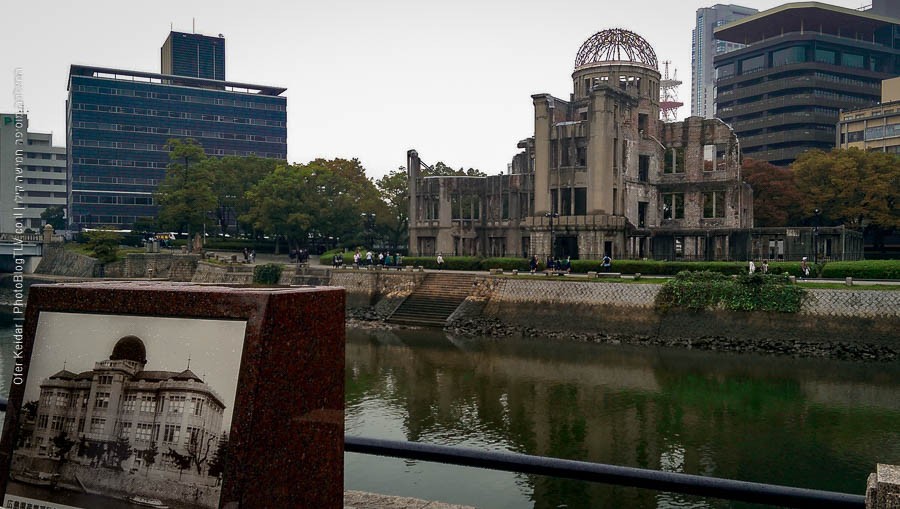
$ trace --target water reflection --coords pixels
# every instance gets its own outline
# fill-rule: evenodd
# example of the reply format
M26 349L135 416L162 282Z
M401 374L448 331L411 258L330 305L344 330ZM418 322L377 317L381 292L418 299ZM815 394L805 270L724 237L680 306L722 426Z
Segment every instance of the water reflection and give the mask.
M588 344L565 344L536 341L450 338L432 331L347 331L347 430L348 434L500 450L862 494L866 477L877 462L900 463L900 365L870 364ZM478 471L448 472L446 467L421 463L387 468L384 461L348 454L347 486L356 490L358 481L373 487L384 468L391 476L373 489L487 507L741 507L726 502L536 477ZM488 479L499 484L478 489Z

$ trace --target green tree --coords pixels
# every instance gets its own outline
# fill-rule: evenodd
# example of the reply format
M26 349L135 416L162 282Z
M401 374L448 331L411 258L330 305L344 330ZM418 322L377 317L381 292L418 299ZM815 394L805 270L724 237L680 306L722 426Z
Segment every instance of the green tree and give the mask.
M250 205L246 197L246 192L266 176L272 173L277 166L285 163L280 160L251 156L249 157L228 157L207 159L203 162L204 168L212 178L212 191L216 199L215 215L219 232L223 236L228 233L229 226L241 216L247 213Z
M92 256L102 263L109 263L116 260L118 247L122 240L122 235L109 228L98 228L84 233L84 237L86 242L86 246L90 251Z
M121 465L124 461L128 460L133 454L129 439L123 436L118 438L112 447L111 454L111 458L115 465L119 470L123 469Z
M190 456L180 454L174 449L170 447L168 452L164 455L168 456L179 470L179 479L180 481L184 470L190 468L192 464L192 460Z
M421 175L426 177L429 176L487 176L487 174L478 169L470 168L466 170L461 167L459 170L455 170L451 167L440 161L439 161L432 167L423 169Z
M403 166L389 173L376 181L376 185L385 204L387 214L384 222L387 236L390 240L390 244L395 248L406 244L408 238L409 216L409 192L407 171Z
M209 463L208 475L212 477L221 478L225 471L230 460L231 452L231 444L229 441L227 433L223 432L218 442L218 445L212 458Z
M158 449L155 442L151 442L150 446L146 449L142 451L142 457L147 467L147 471L149 474L149 470L154 463L155 465L156 458L158 454Z
M799 225L804 220L802 206L803 197L798 188L790 169L775 166L767 162L746 158L743 162L742 169L743 179L753 188L754 225L758 227L777 227Z
M44 220L45 224L50 224L55 231L64 230L66 226L65 213L65 208L61 205L57 205L55 206L47 207L41 214L41 219Z
M170 152L170 161L165 176L156 193L156 198L160 207L158 220L162 228L187 233L195 237L205 230L209 217L216 207L216 197L212 190L213 179L208 167L202 163L206 158L202 148L194 139L170 139L166 146Z
M248 212L241 216L241 220L250 223L257 232L286 239L290 247L307 247L330 237L346 239L359 232L362 227L360 213L376 210L383 211L385 206L371 180L365 177L365 171L357 160L328 160L318 159L304 165L297 164L278 167L249 190L246 195L250 205Z
M799 156L792 166L797 184L804 193L803 209L806 216L812 216L816 208L820 210L824 224L841 224L858 229L869 227L881 230L892 230L900 226L900 214L895 203L900 193L900 156L879 152L867 152L852 148L847 150L835 149L828 153L813 149Z

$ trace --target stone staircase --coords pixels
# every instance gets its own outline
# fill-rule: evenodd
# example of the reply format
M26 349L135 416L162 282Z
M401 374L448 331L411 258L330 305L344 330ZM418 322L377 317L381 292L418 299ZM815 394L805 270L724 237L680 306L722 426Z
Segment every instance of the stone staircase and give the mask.
M386 321L390 323L412 325L443 327L450 316L468 296L476 279L475 275L471 274L447 272L433 272L427 274L424 280L413 293L409 295Z

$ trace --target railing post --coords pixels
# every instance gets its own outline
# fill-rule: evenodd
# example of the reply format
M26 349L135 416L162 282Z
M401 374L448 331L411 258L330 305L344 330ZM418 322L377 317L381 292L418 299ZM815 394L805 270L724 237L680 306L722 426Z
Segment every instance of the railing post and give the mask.
M875 473L870 474L868 478L866 492L866 509L900 509L900 466L881 464L877 464Z

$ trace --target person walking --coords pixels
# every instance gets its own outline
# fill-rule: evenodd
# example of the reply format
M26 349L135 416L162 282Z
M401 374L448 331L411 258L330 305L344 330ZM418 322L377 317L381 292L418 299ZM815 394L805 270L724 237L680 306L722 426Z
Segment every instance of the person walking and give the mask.
M602 271L607 273L610 272L611 268L611 257L607 254L605 254L602 260L601 267L602 267Z
M767 260L763 260L761 269L763 274L767 274L768 272L768 262Z
M753 260L751 259L749 262L749 274L754 274L756 270L756 266Z
M440 251L437 255L436 261L438 266L438 270L442 270L444 262L444 259Z
M801 262L800 266L801 272L801 277L809 277L810 269L808 263L808 258L803 256Z

